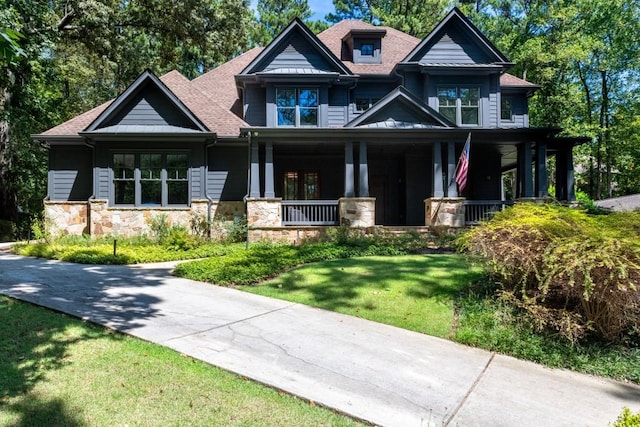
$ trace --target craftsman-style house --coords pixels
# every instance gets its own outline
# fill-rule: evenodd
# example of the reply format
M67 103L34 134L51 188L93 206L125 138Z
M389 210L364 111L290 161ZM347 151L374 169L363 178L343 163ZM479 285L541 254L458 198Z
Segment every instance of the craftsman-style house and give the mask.
M195 217L211 219L247 215L251 238L294 239L332 225L345 224L356 227L448 225L460 227L488 210L507 205L506 192L516 199L547 198L547 156L556 157L556 199L574 199L572 147L579 139L556 137L560 128L529 128L527 103L538 86L506 73L513 65L459 10L454 8L423 41L391 28L370 25L359 21L343 21L315 36L300 20L295 20L265 48L255 48L190 81L176 71L157 77L147 70L118 97L33 138L49 147L49 180L45 211L53 232L102 234L133 234L146 231L150 217L160 214L186 225ZM457 160L470 134L471 148L467 185L461 194L453 178ZM505 192L502 173L516 170L514 188Z

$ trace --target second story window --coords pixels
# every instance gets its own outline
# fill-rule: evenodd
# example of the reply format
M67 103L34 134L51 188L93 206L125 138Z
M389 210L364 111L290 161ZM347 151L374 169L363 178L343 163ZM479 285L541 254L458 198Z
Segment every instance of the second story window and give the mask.
M501 120L504 121L513 121L512 99L508 97L502 97L501 100Z
M377 98L369 98L365 97L361 98L359 97L355 99L355 112L363 112L369 109L374 104L380 100Z
M318 89L306 88L302 89L282 88L278 88L276 92L277 126L301 127L308 126L318 126Z
M448 87L438 89L438 98L439 112L449 120L459 126L471 126L480 124L480 89L476 87Z

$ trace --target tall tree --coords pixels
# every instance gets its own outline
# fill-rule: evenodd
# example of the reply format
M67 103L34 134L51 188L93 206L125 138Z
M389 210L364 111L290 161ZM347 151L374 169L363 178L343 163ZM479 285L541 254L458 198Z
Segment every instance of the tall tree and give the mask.
M290 22L296 18L306 22L311 17L312 13L307 0L258 0L257 7L257 23L251 35L252 42L256 45L265 46L285 28Z
M333 0L334 7L335 11L326 15L325 20L334 24L347 19L352 19L361 20L370 23L374 22L374 16L371 7L371 0Z
M159 74L176 67L190 78L232 57L246 47L251 15L247 0L187 0L180 2L169 0L56 0L43 1L23 0L0 0L0 28L9 28L25 35L21 42L25 55L3 65L0 75L0 219L16 220L19 206L24 209L37 210L45 194L42 182L46 184L46 155L29 137L116 95L144 69L150 68Z

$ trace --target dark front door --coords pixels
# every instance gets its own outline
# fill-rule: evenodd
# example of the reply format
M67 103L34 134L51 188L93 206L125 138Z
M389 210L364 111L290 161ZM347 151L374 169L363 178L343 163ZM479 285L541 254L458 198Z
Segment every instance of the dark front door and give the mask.
M386 198L387 186L387 177L383 175L373 175L370 180L370 196L376 198L375 205L375 225L383 225L388 223L386 216L387 209L386 204L387 196Z

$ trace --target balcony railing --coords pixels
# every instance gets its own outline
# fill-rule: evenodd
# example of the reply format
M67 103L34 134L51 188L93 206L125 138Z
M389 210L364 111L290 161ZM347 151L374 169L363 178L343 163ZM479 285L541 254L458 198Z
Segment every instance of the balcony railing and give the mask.
M512 205L514 201L486 200L464 200L465 210L465 225L471 225L476 224L480 221L490 219L495 213L503 210L508 206Z
M282 225L305 225L309 226L330 225L339 225L338 204L338 200L282 200Z

